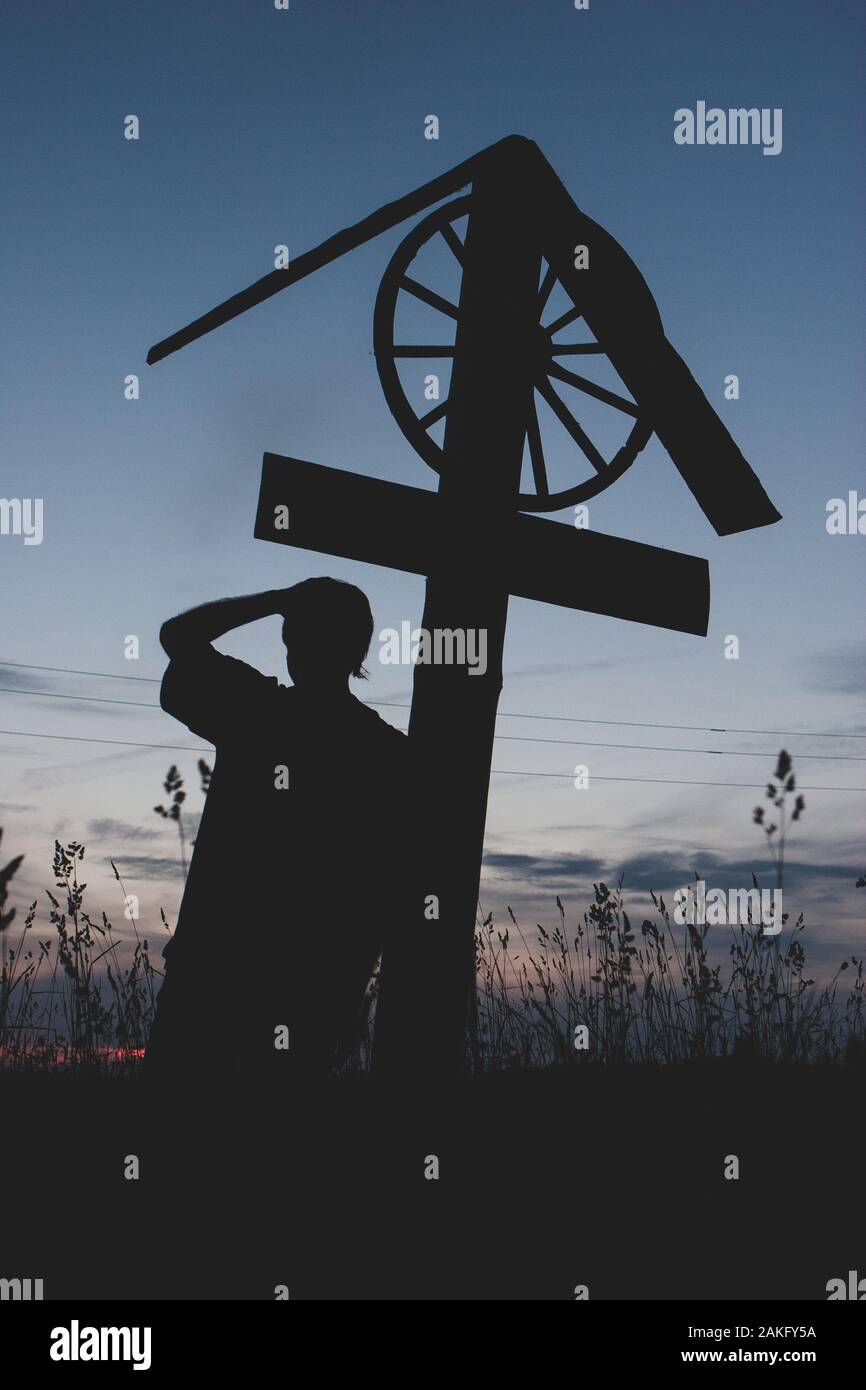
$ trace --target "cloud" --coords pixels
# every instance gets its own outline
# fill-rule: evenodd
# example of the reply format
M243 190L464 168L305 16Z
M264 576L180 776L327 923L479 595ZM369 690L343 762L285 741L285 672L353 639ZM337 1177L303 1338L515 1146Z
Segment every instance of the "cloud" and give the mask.
M164 774L165 761L178 761L177 753L185 753L185 749L171 750L176 756L166 758L165 750L158 748L145 748L127 746L114 753L102 755L97 754L85 760L50 764L30 769L27 774L28 790L54 790L59 784L66 788L73 784L96 780L100 776L125 775L133 770L140 775L142 766L150 764ZM201 755L197 747L191 747L188 755L196 758ZM154 774L154 786L157 779Z
M557 675L566 673L575 674L575 663L552 662L545 664L540 664L521 668L508 673L509 682L538 676ZM582 666L581 670L587 669Z
M0 686L10 689L30 691L34 690L51 691L55 689L57 684L56 678L33 671L19 669L0 663Z
M827 650L821 658L819 670L815 672L812 660L809 665L810 685L814 688L840 694L861 694L866 684L866 647L861 644L851 645L844 643Z
M509 682L518 679L566 673L574 678L579 678L589 672L604 671L623 666L631 668L637 663L665 661L674 659L681 661L685 653L680 649L671 649L637 654L633 653L621 656L614 655L602 657L596 660L582 660L577 667L574 662L541 664L508 671L507 676Z
M62 703L63 716L86 716L95 717L102 723L108 720L119 722L139 718L141 714L140 707L125 708L122 703L107 703L100 697L99 703L94 703L92 698L64 693ZM47 709L40 698L28 701L30 709L38 711L44 715Z
M585 880L615 883L622 877L624 889L669 894L693 881L694 874L719 888L751 887L753 871L763 886L775 885L775 866L767 859L730 859L712 851L687 849L674 851L664 850L630 856L622 860L603 860L595 856L565 853L545 855L498 852L485 854L484 867L528 886L542 886L549 891ZM854 886L856 878L865 871L855 863L818 864L790 859L785 865L785 891L810 885Z
M579 677L589 672L603 671L622 666L634 667L635 663L665 661L675 658L683 660L683 653L679 648L635 655L604 657L594 661L581 661L579 668L572 662L553 662L509 668L506 673L507 683L543 677L564 675ZM388 700L402 704L412 702L412 687L407 687L376 698L380 700Z
M87 831L88 835L100 841L107 840L126 842L137 840L152 840L158 838L163 832L159 829L148 828L108 817L91 820L87 824Z
M154 879L177 878L183 877L183 871L179 857L175 858L144 855L113 856L119 872L126 879L150 878Z
M42 701L48 697L61 698L64 715L79 716L83 714L96 714L101 719L124 720L138 717L141 707L160 709L157 698L148 698L149 692L124 690L114 700L101 683L88 678L84 682L74 673L56 675L40 673L36 670L17 668L0 664L0 687L22 696L33 695L38 698L29 702L31 708L45 713L47 707Z
M497 870L506 877L545 883L549 886L559 881L603 875L605 868L603 861L593 856L564 853L555 855L535 855L520 853L493 851L484 855L484 868Z
M692 881L695 874L721 889L751 886L753 872L763 887L776 886L776 867L770 859L746 858L726 858L714 851L658 851L650 855L635 855L623 861L617 874L622 873L624 886L632 890L671 891ZM790 858L784 865L784 883L786 892L813 884L853 885L860 872L854 864L811 863Z

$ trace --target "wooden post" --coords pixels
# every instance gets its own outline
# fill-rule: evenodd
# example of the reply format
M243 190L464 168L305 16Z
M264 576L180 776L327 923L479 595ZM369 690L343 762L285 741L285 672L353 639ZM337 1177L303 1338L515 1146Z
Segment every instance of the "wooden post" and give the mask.
M377 1068L435 1075L459 1071L474 979L474 934L496 713L500 689L509 590L500 577L485 575L485 541L515 508L533 380L533 351L537 336L540 253L533 223L528 173L509 160L487 163L474 181L467 234L440 487L453 546L429 576L422 625L425 630L482 630L486 637L487 667L484 675L470 674L466 665L416 665L409 735L419 799L422 844L417 866L417 897L397 938L385 948L377 1036ZM432 916L431 900L438 902L438 918Z

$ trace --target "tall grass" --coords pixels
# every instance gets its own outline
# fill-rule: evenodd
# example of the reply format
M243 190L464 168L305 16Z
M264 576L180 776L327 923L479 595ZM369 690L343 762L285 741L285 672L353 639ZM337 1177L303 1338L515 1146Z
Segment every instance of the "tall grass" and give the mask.
M819 987L806 974L805 921L784 916L782 936L764 935L751 920L712 932L727 932L725 953L710 950L708 928L675 923L663 898L651 893L654 915L635 928L625 906L623 885L593 885L593 900L578 922L571 924L559 896L555 924L526 933L510 907L501 926L488 914L478 919L475 936L476 989L466 1046L467 1069L479 1073L515 1068L648 1062L659 1064L736 1056L797 1063L840 1062L864 1055L864 960L845 959L831 980ZM153 1020L161 972L151 961L147 938L140 935L120 872L111 860L132 934L116 932L104 911L98 921L85 909L84 845L55 843L53 865L54 891L46 890L48 933L37 928L38 901L29 906L17 942L0 957L0 1068L7 1070L68 1069L126 1073L138 1070ZM787 753L782 753L766 793L770 808L757 807L753 818L768 838L778 887L784 883L785 836L804 811ZM371 1068L379 969L370 984L357 1047L342 1069L359 1073ZM180 811L183 783L174 767L164 785L178 814L155 808L178 825L182 859L187 860ZM8 930L15 914L1 912L20 857L0 873L0 919ZM328 982L329 942L323 939L321 982ZM202 789L206 791L210 770L201 764Z
M497 927L489 914L476 932L476 1013L469 1051L474 1069L622 1062L668 1063L735 1055L794 1062L840 1062L863 1051L864 1038L864 961L844 960L830 982L819 988L805 976L804 922L800 917L783 948L747 923L722 929L729 933L727 964L712 963L705 928L674 925L663 899L651 894L657 916L635 929L624 906L622 888L594 884L594 900L576 927L569 927L561 900L556 897L559 921L551 931L538 924L532 943L509 908L509 925ZM853 969L850 986L840 989L846 971Z
M594 900L576 928L569 928L561 899L556 899L559 921L551 932L539 925L531 946L509 907L510 926L496 927L488 915L476 931L476 1008L470 1038L470 1058L475 1070L597 1061L670 1063L735 1055L784 1062L839 1062L864 1053L864 960L844 960L830 982L819 988L805 975L804 918L782 914L783 935L763 933L749 910L746 922L712 930L726 932L727 956L711 953L707 926L674 924L663 898L651 893L656 920L643 919L639 937L625 909L621 882L615 888L594 884ZM755 807L752 822L761 827L775 872L776 889L784 889L786 839L805 811L789 754L782 749L764 796L769 805Z
M147 940L140 937L133 918L134 943L117 935L104 911L97 922L84 908L85 883L79 879L79 866L84 859L85 847L76 841L64 846L55 841L53 865L55 893L47 889L49 934L40 939L36 924L38 901L30 903L17 944L4 954L0 971L0 1067L5 1070L48 1070L65 1069L122 1072L135 1070L141 1060L154 1015L157 991L154 977L159 974L149 959ZM126 903L127 899L118 870L112 865Z

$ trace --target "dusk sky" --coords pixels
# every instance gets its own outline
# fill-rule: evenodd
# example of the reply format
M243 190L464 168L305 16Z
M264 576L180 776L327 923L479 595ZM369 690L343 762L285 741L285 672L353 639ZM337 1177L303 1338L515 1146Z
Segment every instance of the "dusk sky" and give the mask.
M175 831L153 813L170 762L188 779L190 813L198 812L197 738L155 707L164 660L157 638L162 620L197 603L332 573L369 593L378 630L421 621L424 579L253 539L262 454L269 450L432 490L437 479L402 436L383 399L372 353L372 309L381 275L411 220L152 368L144 365L147 348L272 269L277 244L296 255L513 131L535 139L581 209L612 233L642 270L678 349L784 516L779 525L718 539L656 437L622 478L588 504L592 529L706 557L711 565L711 618L707 639L512 599L482 888L484 908L551 921L558 892L574 917L585 909L593 879L624 877L635 911L648 915L650 887L669 896L697 870L713 885L746 887L767 868L762 835L750 818L782 745L793 755L808 807L791 837L785 908L806 911L816 967L825 970L855 948L863 913L853 881L866 870L866 720L863 709L863 534L827 534L829 499L864 496L863 132L860 59L866 14L855 0L595 1L579 12L570 0L294 1L282 12L269 0L154 0L141 5L5 2L3 28L4 213L1 225L6 362L0 383L0 496L44 499L43 544L0 535L4 627L0 647L0 861L26 853L11 900L22 907L49 886L53 838L87 843L90 908L123 917L109 855L139 898L145 930L158 938L161 906L173 923L181 889ZM769 158L758 147L675 144L674 111L697 104L783 110L783 149ZM381 664L375 638L361 695L404 728L412 670ZM231 635L219 647L285 679L276 619ZM586 477L586 464L563 434L550 455L558 478ZM589 766L590 789L574 790L574 765ZM124 378L139 375L140 400L124 400ZM127 115L139 116L140 139L123 138ZM127 636L140 638L140 660L124 659ZM739 400L724 399L727 375L739 376ZM439 117L439 140L423 138L428 114ZM724 659L726 636L739 637L739 660ZM424 409L421 371L407 387ZM28 667L111 673L115 680Z

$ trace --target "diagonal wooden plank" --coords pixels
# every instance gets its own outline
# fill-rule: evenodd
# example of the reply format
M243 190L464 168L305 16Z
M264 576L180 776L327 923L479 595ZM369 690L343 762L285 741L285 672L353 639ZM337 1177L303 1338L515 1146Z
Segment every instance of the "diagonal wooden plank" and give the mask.
M328 238L318 246L300 255L284 270L274 270L204 314L182 329L150 348L146 361L151 365L288 287L401 222L471 184L477 172L490 160L496 160L507 154L519 164L526 159L537 160L540 153L532 142L521 136L509 135L432 180Z
M529 177L543 254L555 267L561 284L573 301L583 304L585 319L596 340L604 344L607 356L640 408L641 417L650 424L717 533L726 535L777 522L780 514L685 363L666 338L657 305L639 269L613 237L579 209L540 150ZM591 247L591 272L574 268L573 247L581 242Z

